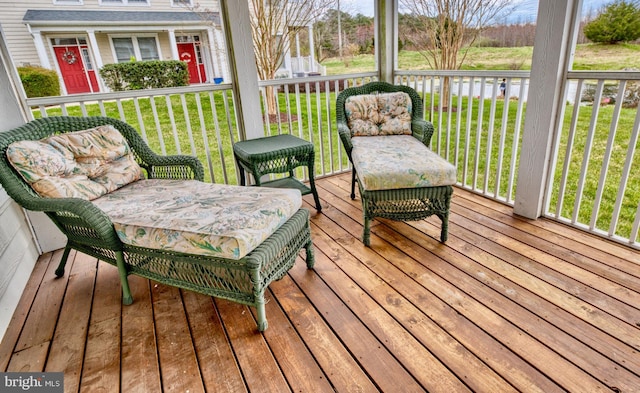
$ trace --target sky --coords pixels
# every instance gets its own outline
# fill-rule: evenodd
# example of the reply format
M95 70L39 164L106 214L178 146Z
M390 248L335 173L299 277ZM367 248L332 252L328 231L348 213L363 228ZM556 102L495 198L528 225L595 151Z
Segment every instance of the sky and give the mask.
M507 23L518 23L535 22L537 15L537 11L539 0L512 0L511 2L514 7L513 11L508 14ZM373 16L374 0L340 0L340 6L342 11L352 14L360 13L367 16ZM613 0L583 0L583 15L588 14L590 10L593 13L597 12L601 7L615 1Z

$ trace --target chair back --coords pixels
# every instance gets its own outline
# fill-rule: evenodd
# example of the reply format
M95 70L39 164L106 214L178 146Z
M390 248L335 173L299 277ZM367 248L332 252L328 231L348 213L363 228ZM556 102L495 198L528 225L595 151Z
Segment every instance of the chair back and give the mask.
M40 203L46 203L46 198L41 198L12 166L7 155L8 146L14 142L28 140L37 141L58 134L84 130L107 124L112 124L124 136L135 156L137 162L143 166L146 158L154 154L135 129L126 123L116 119L105 117L88 117L54 116L34 120L27 123L22 126L0 133L0 183L10 197L20 205L29 210L42 210Z
M345 105L347 99L352 96L368 94L383 93L404 92L408 94L412 102L412 120L419 119L423 119L424 109L422 101L418 93L412 87L401 85L395 85L385 82L377 81L368 83L362 86L351 87L346 89L339 93L336 102L336 117L339 124L347 124Z

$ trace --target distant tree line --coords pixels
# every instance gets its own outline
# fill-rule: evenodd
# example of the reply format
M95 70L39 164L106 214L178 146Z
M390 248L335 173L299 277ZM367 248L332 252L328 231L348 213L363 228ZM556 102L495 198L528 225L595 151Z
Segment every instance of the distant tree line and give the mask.
M314 25L314 36L317 60L321 61L328 58L343 56L348 58L360 54L372 54L374 50L374 19L358 13L355 15L330 9ZM640 0L617 0L599 10L589 9L580 25L577 43L598 42L610 44L621 42L637 42L640 37ZM480 47L510 47L533 46L535 37L536 23L528 22L495 24L483 28L473 44ZM421 15L399 13L398 18L399 48L407 50L422 50L424 43L419 40L420 31L425 25ZM339 23L341 27L341 35L337 34ZM337 41L340 35L342 42Z

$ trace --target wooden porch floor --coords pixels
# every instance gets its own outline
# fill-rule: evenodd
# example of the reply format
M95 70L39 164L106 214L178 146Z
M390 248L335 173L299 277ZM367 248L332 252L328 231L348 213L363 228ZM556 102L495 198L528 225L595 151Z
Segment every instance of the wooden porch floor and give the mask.
M350 175L339 175L318 180L324 213L316 215L310 194L304 198L311 212L317 267L309 271L301 260L286 277L270 286L267 313L269 327L263 335L257 332L252 308L131 277L134 305L121 307L117 269L77 253L62 279L53 278L61 251L41 256L0 348L0 371L64 371L66 392L268 392L376 391L395 392L429 391L434 392L640 392L640 260L638 252L574 230L548 220L529 221L513 216L510 208L456 188L454 193L448 243L439 244L439 219L407 223L379 220L372 227L371 249L362 246L360 201L348 199Z

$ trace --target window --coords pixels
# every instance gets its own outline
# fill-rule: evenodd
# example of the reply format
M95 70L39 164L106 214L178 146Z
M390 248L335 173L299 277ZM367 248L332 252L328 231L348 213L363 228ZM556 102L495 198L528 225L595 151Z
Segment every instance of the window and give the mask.
M72 38L52 38L51 41L52 45L57 46L61 46L66 45L70 46L81 45L87 45L87 41L86 38L80 37L74 38L76 37Z
M140 37L137 39L139 47L141 60L158 60L159 58L156 43L155 37Z
M100 0L100 4L109 5L116 5L120 4L123 5L148 5L148 0Z
M86 48L81 48L82 58L83 58L86 69L86 70L91 71L93 70L93 68L91 60L88 49Z
M192 6L192 1L190 0L172 0L172 6Z
M132 59L143 60L159 60L160 58L156 40L156 37L137 37L113 37L112 41L116 59L118 63L131 61Z
M81 5L83 4L83 0L53 0L53 3L56 5Z

